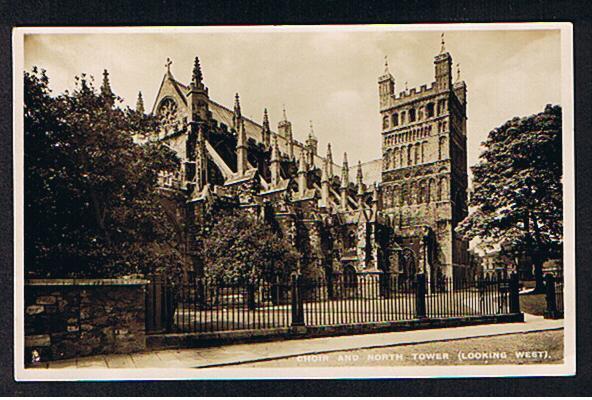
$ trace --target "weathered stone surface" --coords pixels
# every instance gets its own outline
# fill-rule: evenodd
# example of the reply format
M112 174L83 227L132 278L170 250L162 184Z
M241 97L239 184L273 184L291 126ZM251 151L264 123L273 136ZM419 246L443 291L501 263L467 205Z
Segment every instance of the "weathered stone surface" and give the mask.
M42 335L35 335L25 336L25 346L28 347L37 347L50 346L51 344L51 340L50 335L46 334Z
M30 305L32 306L28 306L25 311L27 313L25 314L32 315L39 314L44 312L44 306L42 305Z
M36 303L42 305L46 305L55 304L57 300L55 296L40 296L39 298L38 296Z
M60 359L88 355L140 351L145 349L145 317L144 288L141 284L125 285L119 279L116 285L110 285L108 280L101 280L99 285L92 286L92 280L85 280L84 284L77 285L67 280L61 280L53 287L50 280L42 280L26 287L25 294L25 332L26 338L25 361L31 362L31 351L39 347L42 361Z

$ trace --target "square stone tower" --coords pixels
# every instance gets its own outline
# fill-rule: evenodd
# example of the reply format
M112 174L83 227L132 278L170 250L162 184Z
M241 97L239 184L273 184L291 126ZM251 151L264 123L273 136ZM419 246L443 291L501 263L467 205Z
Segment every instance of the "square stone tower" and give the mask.
M455 234L454 229L467 214L467 161L466 138L466 84L457 77L456 83L452 84L452 57L445 50L443 41L441 52L435 58L435 81L429 86L423 85L418 89L414 88L395 94L395 81L385 63L385 72L379 79L380 114L382 119L382 144L383 156L382 187L383 199L382 210L402 245L411 247L416 255L416 272L423 270L432 281L442 277L462 277L468 274L468 245Z

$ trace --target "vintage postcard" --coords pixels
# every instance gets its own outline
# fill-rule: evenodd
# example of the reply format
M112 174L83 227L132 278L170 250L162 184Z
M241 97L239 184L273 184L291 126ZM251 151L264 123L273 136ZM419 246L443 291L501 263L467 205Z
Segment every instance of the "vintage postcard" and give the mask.
M565 23L527 23L523 24L466 24L116 28L18 28L14 30L15 334L15 376L18 381L261 378L326 378L566 376L575 374L575 301L572 25Z

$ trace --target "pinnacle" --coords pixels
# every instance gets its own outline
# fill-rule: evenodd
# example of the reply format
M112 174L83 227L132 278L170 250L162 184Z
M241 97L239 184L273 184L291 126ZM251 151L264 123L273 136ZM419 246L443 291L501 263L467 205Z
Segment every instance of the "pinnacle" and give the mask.
M112 95L112 91L110 85L109 77L109 73L107 69L104 69L103 74L103 80L101 88L101 93L105 95Z
M283 108L283 121L287 121L286 108L284 103Z
M136 106L136 111L139 113L144 114L145 112L143 99L141 90L140 92L139 90Z
M200 64L199 57L196 56L194 60L194 65L192 77L192 82L193 84L198 85L202 83L203 79L203 77Z
M240 99L238 91L235 95L235 99L234 108L235 113L239 114L240 116Z

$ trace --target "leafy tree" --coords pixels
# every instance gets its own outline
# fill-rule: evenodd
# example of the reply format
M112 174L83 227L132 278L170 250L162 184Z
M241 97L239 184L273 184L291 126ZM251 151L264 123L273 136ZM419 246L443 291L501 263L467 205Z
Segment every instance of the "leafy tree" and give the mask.
M281 231L267 221L248 214L243 210L227 209L215 212L215 218L206 218L211 222L203 228L201 243L199 247L200 255L203 261L204 273L205 278L214 282L230 284L241 282L255 282L261 279L272 283L276 276L285 278L292 272L296 270L297 253L286 239L282 236Z
M562 122L561 107L548 105L543 112L528 117L512 119L490 132L486 141L482 144L485 149L480 156L479 163L472 167L474 187L470 202L474 210L457 228L459 233L469 239L477 237L486 242L503 242L511 254L524 256L531 261L534 268L536 283L535 291L545 290L542 274L542 264L546 259L560 255L562 246Z
M53 97L49 85L49 80L44 70L35 69L24 74L25 209L25 266L30 275L59 277L76 276L113 277L151 272L164 269L177 270L185 262L172 221L168 219L160 201L157 185L158 171L174 171L180 163L171 150L156 142L146 141L142 144L134 142L133 137L148 137L158 127L155 119L129 109L123 110L117 105L122 101L108 90L96 91L92 78L76 77L76 90Z

